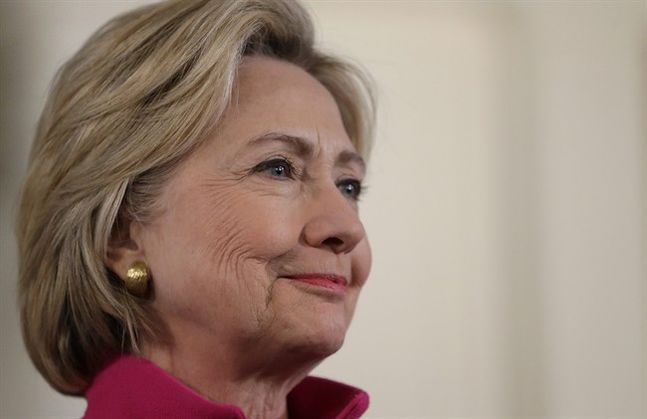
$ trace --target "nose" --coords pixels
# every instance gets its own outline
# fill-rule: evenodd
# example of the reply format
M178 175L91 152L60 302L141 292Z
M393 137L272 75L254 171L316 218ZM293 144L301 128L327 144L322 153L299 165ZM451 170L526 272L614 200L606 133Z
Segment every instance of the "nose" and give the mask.
M333 186L319 191L311 202L308 220L303 229L303 239L309 246L327 249L337 254L350 253L365 236L365 231L354 205L347 198L342 195L337 187Z

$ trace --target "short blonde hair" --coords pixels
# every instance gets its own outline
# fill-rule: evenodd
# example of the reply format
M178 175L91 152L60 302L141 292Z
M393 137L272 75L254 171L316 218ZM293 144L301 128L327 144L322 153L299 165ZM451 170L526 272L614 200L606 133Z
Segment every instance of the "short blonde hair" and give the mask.
M358 150L366 156L371 141L374 112L372 96L366 77L353 65L315 49L312 24L306 11L293 0L178 0L149 5L112 19L94 34L58 72L37 129L19 213L18 234L20 260L19 300L25 344L37 369L55 389L67 394L80 394L108 356L120 352L138 352L142 337L155 336L159 331L146 301L127 294L120 279L107 269L105 262L109 240L119 228L119 220L146 220L162 186L179 162L209 137L229 102L237 68L244 55L265 55L292 62L307 71L329 89L338 104L346 130Z

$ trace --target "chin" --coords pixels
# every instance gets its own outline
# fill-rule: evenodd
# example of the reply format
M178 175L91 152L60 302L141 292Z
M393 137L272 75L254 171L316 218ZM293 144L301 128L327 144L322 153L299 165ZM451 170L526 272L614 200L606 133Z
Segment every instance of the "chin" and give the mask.
M287 351L296 358L300 358L307 360L319 362L337 352L342 347L344 340L344 336L327 339L307 339L296 342L292 342L288 345L289 349Z
M293 334L285 344L290 348L290 352L312 358L321 359L328 357L338 351L342 346L345 339L348 324L344 321L331 321L331 318L324 318L319 321L311 322L309 325L299 324L300 329L298 333Z
M312 361L320 361L338 351L344 343L348 323L339 316L335 316L329 313L318 313L314 312L304 313L300 316L291 317L288 321L281 322L280 333L274 334L276 347L285 353L289 353L294 357Z
M331 333L327 336L319 336L315 339L307 343L310 348L311 348L312 352L323 357L329 356L337 352L343 345L345 338L345 330L344 333Z
M274 314L271 318L271 332L263 335L271 337L285 351L315 360L320 360L335 353L342 347L352 316L352 308L354 308L354 301L349 294L344 298L334 297L303 291L289 284L286 288L275 287L276 294L273 303L273 310Z

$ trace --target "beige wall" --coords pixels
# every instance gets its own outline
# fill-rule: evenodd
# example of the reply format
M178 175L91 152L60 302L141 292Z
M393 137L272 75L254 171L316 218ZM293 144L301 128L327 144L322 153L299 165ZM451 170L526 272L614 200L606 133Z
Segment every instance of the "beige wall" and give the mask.
M373 73L380 90L380 127L362 212L373 243L375 264L344 349L319 367L317 373L362 386L373 395L368 418L647 418L647 5L643 2L475 2L369 1L363 2L309 1L325 46L358 59ZM54 71L100 23L140 2L0 1L1 135L1 333L0 418L79 417L85 402L54 394L30 366L20 340L15 304L16 253L11 232L17 192L35 122Z

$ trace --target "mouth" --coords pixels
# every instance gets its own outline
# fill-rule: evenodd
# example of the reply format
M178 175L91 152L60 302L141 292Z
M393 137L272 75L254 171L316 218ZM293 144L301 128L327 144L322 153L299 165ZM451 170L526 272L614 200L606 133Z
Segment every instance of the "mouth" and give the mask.
M284 277L288 279L305 285L306 286L313 287L314 289L329 290L335 293L343 294L345 292L348 282L344 276L335 274L323 273L303 273L305 274L289 275Z

